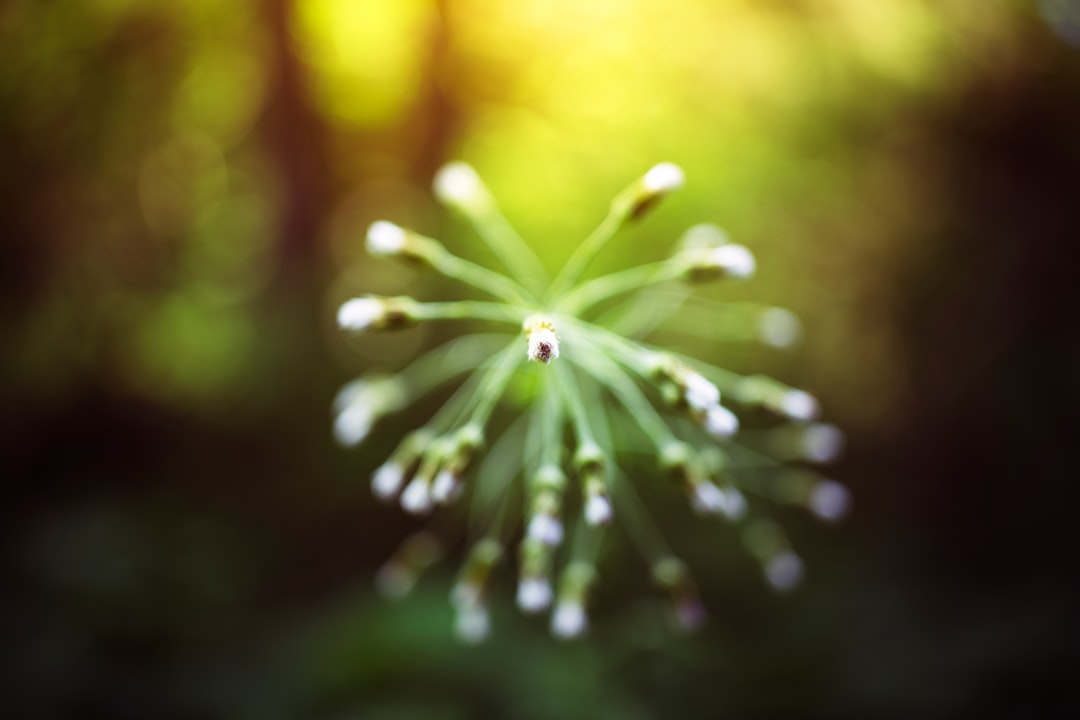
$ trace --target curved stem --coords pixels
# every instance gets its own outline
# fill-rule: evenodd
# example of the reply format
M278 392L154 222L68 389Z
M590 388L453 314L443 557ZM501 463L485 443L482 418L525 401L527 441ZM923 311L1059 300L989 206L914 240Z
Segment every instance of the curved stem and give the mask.
M468 261L443 249L427 258L433 268L446 276L460 281L507 302L515 304L528 304L535 302L535 298L514 281L504 275Z

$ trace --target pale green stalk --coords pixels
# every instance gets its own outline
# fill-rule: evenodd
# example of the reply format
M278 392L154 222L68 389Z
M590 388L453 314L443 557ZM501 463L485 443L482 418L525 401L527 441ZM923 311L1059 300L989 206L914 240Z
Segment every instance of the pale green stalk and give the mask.
M598 303L621 294L637 290L644 287L678 279L684 275L684 269L671 260L639 266L593 279L577 286L557 303L556 310L579 316L586 310Z
M448 301L446 302L431 302L417 303L412 310L413 317L418 320L455 319L482 320L520 324L532 312L526 308L500 303L477 301Z
M578 246L552 284L547 299L549 304L557 302L560 297L567 293L586 267L607 242L615 235L625 221L627 210L616 202L599 226Z
M467 261L448 252L443 252L431 261L432 267L448 277L458 280L498 298L510 303L527 305L534 302L534 298L516 282L501 274Z

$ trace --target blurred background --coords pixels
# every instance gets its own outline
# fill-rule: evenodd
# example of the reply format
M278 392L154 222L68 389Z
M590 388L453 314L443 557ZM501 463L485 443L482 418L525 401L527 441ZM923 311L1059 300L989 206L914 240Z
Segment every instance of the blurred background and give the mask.
M1075 717L1080 705L1075 442L1080 360L1074 247L1080 236L1080 4L1072 0L519 0L187 0L9 0L0 6L0 309L4 331L0 392L4 589L0 597L1 714L13 718L69 718L862 717ZM426 418L427 406L385 423L359 452L345 452L330 441L329 403L339 384L368 369L393 369L453 328L349 342L332 328L334 304L358 290L444 296L449 287L362 253L368 223L384 217L434 235L470 257L485 258L470 234L432 204L430 176L450 158L475 164L513 221L553 269L602 216L614 193L657 161L684 166L688 186L597 260L601 270L664 257L687 225L715 221L759 257L753 283L711 291L712 298L762 301L794 309L805 322L805 340L787 353L743 343L707 342L685 347L738 371L762 371L815 392L848 437L847 457L830 471L853 490L855 513L839 527L823 527L797 512L778 511L809 571L803 588L782 598L771 594L732 529L661 516L673 544L690 558L712 619L700 636L679 636L663 623L663 603L628 550L606 557L589 640L561 645L512 608L513 578L497 580L493 639L477 649L454 642L446 594L457 563L441 563L408 600L388 604L373 593L373 572L415 524L370 497L367 477L402 431ZM691 305L677 323L708 326L708 305Z

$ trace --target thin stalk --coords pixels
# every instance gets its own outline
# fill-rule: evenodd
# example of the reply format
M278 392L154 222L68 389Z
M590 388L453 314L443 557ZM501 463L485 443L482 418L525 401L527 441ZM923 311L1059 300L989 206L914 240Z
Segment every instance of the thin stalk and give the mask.
M579 446L591 445L596 443L593 434L577 381L572 370L560 363L557 367L563 397L569 409Z
M502 274L465 260L444 249L427 258L433 268L446 276L460 281L511 304L528 305L535 303L535 298L517 283Z
M576 249L553 282L547 300L549 305L557 301L559 297L566 294L585 268L602 248L618 231L626 219L626 210L617 201L601 223Z
M485 426L497 401L504 391L515 366L520 362L520 350L516 342L510 344L499 356L487 375L478 391L479 398L472 412L469 423L481 427Z
M529 245L516 231L492 202L488 207L468 216L481 238L513 275L521 279L534 292L539 292L547 283L548 278L540 259Z
M628 375L616 364L599 355L595 355L586 363L575 363L595 378L597 382L608 387L639 425L644 433L659 447L676 440L671 430L647 398Z
M448 302L435 302L417 303L414 311L414 317L419 320L457 319L482 320L520 324L532 312L527 308L501 303L474 301L450 301Z
M556 305L556 310L579 316L594 305L612 297L648 286L679 279L684 273L684 269L674 262L669 260L638 266L590 280L575 287Z
M452 378L465 372L479 367L490 361L492 351L498 340L500 346L505 345L506 336L495 334L473 334L456 338L424 354L412 362L398 374L408 387L413 399L428 392Z

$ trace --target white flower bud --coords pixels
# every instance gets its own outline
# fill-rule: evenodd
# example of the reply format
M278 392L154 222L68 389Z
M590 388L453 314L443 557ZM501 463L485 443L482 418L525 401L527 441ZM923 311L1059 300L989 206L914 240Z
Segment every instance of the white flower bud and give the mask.
M790 550L783 550L770 558L765 564L764 570L768 582L777 590L783 592L793 589L800 583L804 574L804 567L800 557Z
M554 547L560 544L563 538L563 527L561 521L556 517L543 513L536 513L530 520L527 531L529 537L545 545Z
M734 244L726 244L711 250L708 254L707 263L714 268L723 271L726 276L743 279L751 277L755 273L756 263L753 254L745 246Z
M405 480L405 469L393 461L388 461L375 470L372 476L371 484L373 493L378 499L388 501L399 492Z
M728 439L734 436L739 428L738 418L728 409L720 405L714 405L707 409L703 422L706 432L718 439Z
M433 504L428 484L425 479L418 477L412 480L401 494L400 502L403 509L410 514L419 515L427 514L432 510Z
M848 489L840 483L833 480L825 480L816 484L811 491L808 500L809 507L814 514L826 521L833 522L841 520L848 514L851 504L851 495Z
M697 372L689 372L683 377L684 396L688 405L695 410L705 412L720 401L720 392L716 386Z
M535 613L543 611L550 606L553 594L550 582L545 578L524 578L519 582L517 594L517 604L522 611L528 613Z
M643 186L648 192L657 194L668 193L679 189L683 186L685 179L684 173L680 167L670 162L666 162L655 165L643 177Z
M337 316L337 323L342 328L357 331L362 331L375 326L384 321L387 315L387 309L384 301L378 298L365 297L352 299L344 303L339 309Z
M612 511L610 502L607 497L599 494L595 494L588 497L585 506L585 518L587 523L592 526L603 525L610 523L612 519Z
M433 180L433 191L438 200L450 206L466 209L473 207L485 200L485 190L483 184L475 170L469 165L463 162L452 162L442 167L436 174Z
M578 637L584 633L587 628L588 622L587 616L583 607L578 601L561 601L556 605L551 622L551 632L557 637L563 639L569 639Z
M820 407L816 398L805 391L793 389L783 393L776 404L776 409L788 418L798 421L809 421L817 418L820 412Z
M695 511L704 514L711 514L720 512L724 509L726 500L723 491L714 484L708 481L699 481L692 487L691 504Z
M408 233L402 228L387 221L376 221L369 228L366 238L366 246L369 253L374 256L390 256L400 254L405 248Z
M450 470L444 469L437 474L432 484L430 495L432 500L436 503L443 504L450 502L457 498L461 485L460 478Z
M368 434L375 419L374 414L370 405L354 403L343 410L335 417L333 424L333 433L337 442L343 446L348 447L359 444Z

